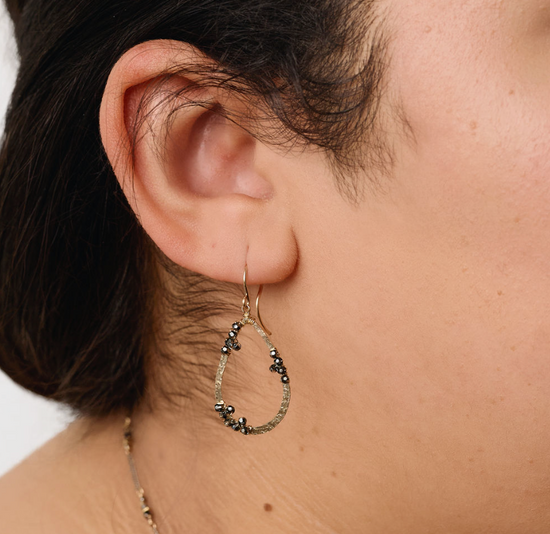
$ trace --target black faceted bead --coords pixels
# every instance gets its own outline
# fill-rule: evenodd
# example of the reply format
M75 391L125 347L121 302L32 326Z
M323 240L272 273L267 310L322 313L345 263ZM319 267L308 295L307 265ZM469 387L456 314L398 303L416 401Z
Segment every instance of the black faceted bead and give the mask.
M272 358L276 358L278 355L277 349L276 351L275 349L270 351L270 355Z
M229 337L233 339L237 337L238 334L237 331L233 330L231 330L228 334Z
M283 359L278 357L274 361L275 364L280 366L283 365Z
M233 350L237 351L241 350L241 344L237 342L233 344Z
M225 342L225 346L229 349L232 349L233 347L233 340L231 338L227 338Z
M277 370L277 369L276 365L271 365L269 369L272 372L276 372Z
M235 408L233 406L229 405L228 407L227 405L226 412L230 414L231 414L235 412Z
M229 419L225 420L224 424L229 427L230 426L233 424L234 424L232 419Z
M284 367L279 367L277 370L278 373L282 375L284 375L286 372L286 368Z
M239 431L240 429L240 425L237 423L236 423L232 425L233 430L235 431Z
M239 417L238 423L243 426L246 425L247 419L243 417L241 417L240 419Z
M235 322L234 324L233 322L232 328L233 330L238 331L239 331L241 327L239 323Z
M218 403L215 405L215 409L218 413L219 412L223 411L224 407L224 404L220 403Z
M228 346L225 346L221 348L221 351L222 353L227 355L230 354L231 350Z
M240 431L245 435L248 435L249 433L249 429L246 427L242 427Z
M289 383L289 377L286 375L285 375L281 377L281 381L285 384Z

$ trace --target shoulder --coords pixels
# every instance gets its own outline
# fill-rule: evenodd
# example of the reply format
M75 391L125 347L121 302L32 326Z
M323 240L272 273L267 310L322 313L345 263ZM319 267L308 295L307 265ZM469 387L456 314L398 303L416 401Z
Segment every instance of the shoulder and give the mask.
M14 467L0 478L0 502L2 506L2 526L0 530L16 534L78 534L86 534L99 531L92 529L91 523L85 520L86 514L90 514L90 505L87 493L87 485L89 481L86 471L86 456L84 443L78 422L73 422L69 427L55 436Z
M18 534L39 532L40 525L37 524L38 518L41 512L39 494L37 490L37 484L30 470L30 466L28 462L30 458L23 461L0 478L0 502L2 503L3 515L2 522L7 531Z
M56 452L59 443L63 438L61 433L50 440L14 467L0 478L0 501L2 505L2 518L3 528L14 534L49 534L55 532L48 527L52 518L52 494L59 493L59 472Z
M39 459L42 455L40 448L10 470L0 478L0 500L2 504L3 514L2 522L5 529L15 534L32 533L38 533L43 526L40 519L44 511L41 496L46 490L40 475ZM49 533L46 528L45 534Z

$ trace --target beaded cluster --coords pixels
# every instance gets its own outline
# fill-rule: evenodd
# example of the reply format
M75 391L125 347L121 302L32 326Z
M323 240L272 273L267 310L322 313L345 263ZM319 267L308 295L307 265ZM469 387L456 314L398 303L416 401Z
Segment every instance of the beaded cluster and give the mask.
M232 350L238 351L242 348L238 340L238 334L240 330L243 325L239 321L232 324L232 329L229 331L228 336L223 347L221 349L222 354L229 355Z
M221 349L222 355L230 355L232 350L237 351L241 350L241 345L238 340L238 336L239 332L244 325L243 322L234 322L224 345ZM272 372L277 372L281 377L281 382L285 384L289 383L289 379L286 368L283 361L277 349L273 347L270 351L270 356L274 359L274 363L270 366L269 370ZM218 404L216 404L216 411L222 412L217 408Z
M252 429L252 427L248 425L247 427L247 422L246 418L242 417L236 420L231 416L235 411L234 407L230 405L228 406L223 403L219 403L215 405L215 410L219 413L220 417L224 420L224 424L229 427L236 431L240 431L243 435L248 435Z
M281 375L281 383L285 384L289 383L289 379L286 368L284 364L283 360L276 349L270 351L270 357L274 358L274 362L269 369L271 372L275 372Z

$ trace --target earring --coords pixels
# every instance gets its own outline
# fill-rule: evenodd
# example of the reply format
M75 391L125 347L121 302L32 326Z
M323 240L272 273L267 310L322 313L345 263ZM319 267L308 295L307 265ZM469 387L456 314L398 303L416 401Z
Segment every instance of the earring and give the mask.
M257 318L252 316L247 285L247 266L245 265L243 280L244 295L241 308L243 315L241 319L233 324L224 345L221 349L221 356L215 382L215 409L226 426L245 435L267 433L280 423L286 414L290 400L290 386L286 368L278 351L268 336L272 335L262 322L259 307L263 286L260 286L256 301L256 310ZM246 418L242 417L237 420L234 419L235 408L225 403L222 396L222 384L224 372L230 355L234 352L238 352L241 348L238 338L239 333L247 325L251 325L262 338L268 347L270 356L274 361L268 369L279 376L283 386L283 397L279 411L273 419L264 425L255 427L248 425Z

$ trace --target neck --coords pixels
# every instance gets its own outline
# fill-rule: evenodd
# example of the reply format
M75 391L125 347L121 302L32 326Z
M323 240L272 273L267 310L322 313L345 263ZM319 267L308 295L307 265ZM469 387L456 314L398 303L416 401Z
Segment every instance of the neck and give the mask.
M312 423L321 419L314 412L318 407L308 406L305 400L311 395L296 395L291 404L294 409L277 428L267 434L245 436L224 426L215 412L213 395L194 395L177 406L152 412L143 407L132 415L132 450L138 475L160 534L172 532L217 532L231 534L239 532L321 534L355 531L365 521L355 513L361 511L364 498L354 474L340 468L345 462L345 437L341 429L335 428L328 432ZM127 529L131 525L145 533L147 526L142 516L122 444L124 413L101 424L101 447L92 441L89 446L111 457L104 464L102 487L112 487L111 495L98 496L96 502L114 511L108 516ZM265 423L276 413L281 399L282 389L278 386L259 395L256 391L233 396L238 411L250 416L252 425ZM253 411L252 397L262 398L262 406ZM228 396L231 392L231 381L228 381ZM115 509L112 502L106 502L107 498L114 499Z
M334 509L340 509L346 502L337 502L342 494L343 481L338 479L337 457L327 454L319 437L319 429L303 426L303 421L288 419L272 432L259 436L246 436L225 427L214 412L212 399L205 400L176 412L154 414L138 411L132 418L134 459L140 479L160 533L172 531L204 532L325 533L341 532ZM127 513L139 515L139 504L136 497ZM126 490L128 494L133 493L128 467ZM346 513L346 521L351 520L351 514Z

